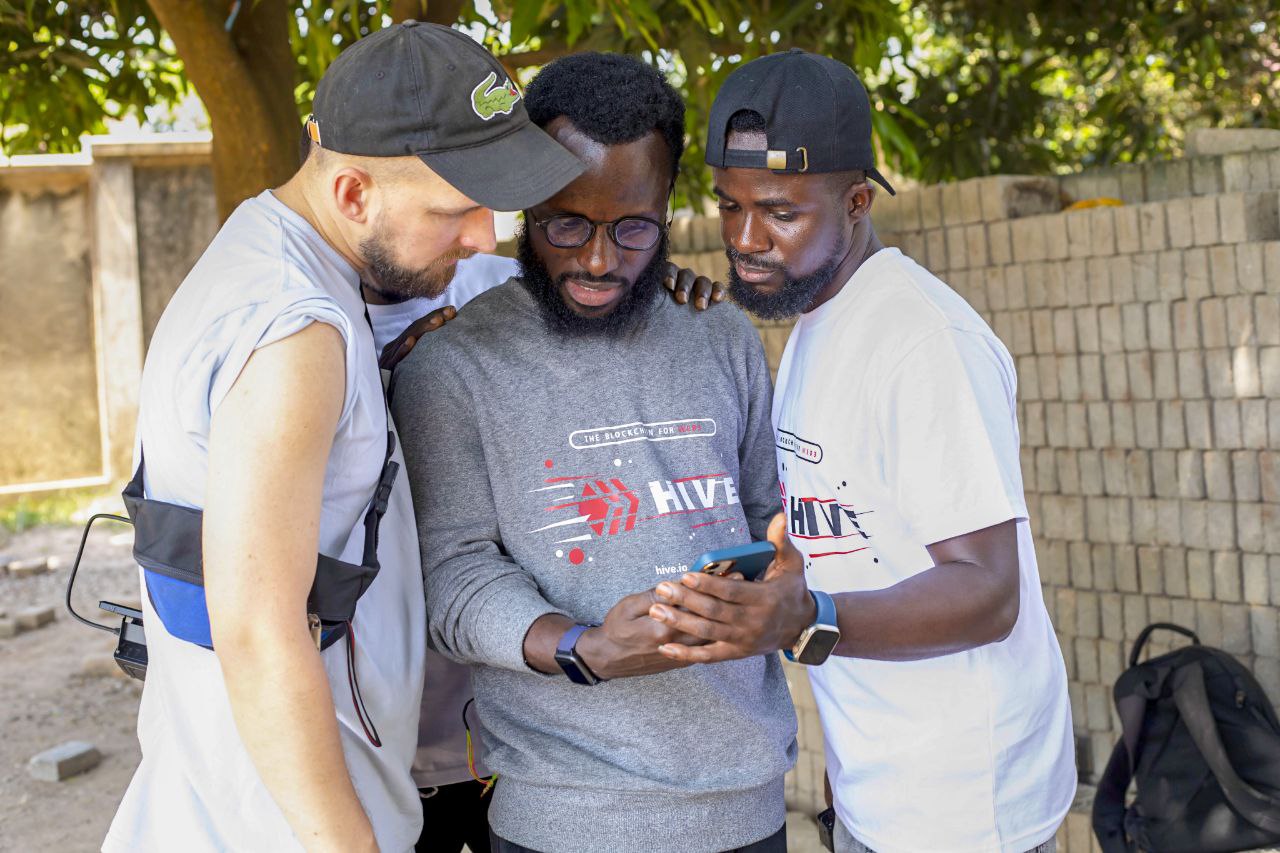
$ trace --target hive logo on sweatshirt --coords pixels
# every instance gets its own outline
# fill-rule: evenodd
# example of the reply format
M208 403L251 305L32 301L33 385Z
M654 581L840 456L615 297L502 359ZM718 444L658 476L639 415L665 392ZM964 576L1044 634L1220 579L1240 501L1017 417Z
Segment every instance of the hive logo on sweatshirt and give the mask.
M540 493L549 500L543 510L552 520L527 532L534 534L547 532L557 537L551 543L574 545L566 556L575 565L591 560L577 543L626 534L641 524L676 518L689 520L690 539L694 538L698 529L713 525L741 523L740 515L728 510L741 503L734 478L725 471L670 479L653 479L630 485L620 477L591 475L546 477L542 486L531 490L532 495ZM544 464L549 468L555 464L548 459ZM565 556L562 549L556 552L557 557Z

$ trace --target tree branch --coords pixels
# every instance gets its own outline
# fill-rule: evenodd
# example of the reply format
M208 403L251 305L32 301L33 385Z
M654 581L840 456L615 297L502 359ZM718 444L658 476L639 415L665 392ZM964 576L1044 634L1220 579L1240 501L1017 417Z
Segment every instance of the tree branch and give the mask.
M409 19L449 26L456 22L465 4L465 0L392 0L389 11L393 23L399 23Z

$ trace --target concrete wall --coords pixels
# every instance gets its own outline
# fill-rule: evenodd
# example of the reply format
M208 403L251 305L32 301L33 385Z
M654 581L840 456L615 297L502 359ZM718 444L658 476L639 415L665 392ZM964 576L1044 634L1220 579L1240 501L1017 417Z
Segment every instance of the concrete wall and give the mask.
M15 158L0 162L0 376L7 393L6 405L0 409L0 496L79 486L97 486L127 478L136 416L137 390L145 342L169 297L217 230L207 135L176 136L127 142L107 137L93 138L83 154Z
M213 189L212 170L207 162L141 163L134 168L135 205L139 238L138 253L144 340L148 343L160 316L173 293L217 232L219 225Z
M67 164L12 175L0 169L0 387L5 388L5 404L0 407L0 484L44 480L74 480L99 474L102 464L91 276L89 220L89 173L85 165Z
M1154 621L1171 621L1196 630L1204 643L1224 648L1252 669L1274 702L1280 702L1280 192L1280 150L1201 158L1059 179L1000 177L930 187L878 198L873 215L882 237L937 273L982 313L1014 355L1018 371L1023 474L1040 567L1044 598L1057 631L1068 673L1082 787L1078 806L1058 836L1064 851L1094 850L1087 818L1091 789L1120 733L1110 691L1141 628ZM822 739L806 677L799 667L787 668L800 716L800 761L787 782L791 806L812 812L822 808ZM714 220L685 225L675 236L679 259L706 273L723 275L726 264ZM760 328L770 363L775 368L790 327L775 323ZM1129 200L1125 205L1061 212L1062 202L1101 196ZM1166 634L1150 647L1157 654L1175 645Z

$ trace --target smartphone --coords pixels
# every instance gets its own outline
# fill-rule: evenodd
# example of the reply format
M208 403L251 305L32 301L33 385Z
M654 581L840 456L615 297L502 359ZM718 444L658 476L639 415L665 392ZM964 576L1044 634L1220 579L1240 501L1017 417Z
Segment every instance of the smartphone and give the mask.
M753 581L761 579L775 557L775 548L770 542L764 541L710 551L701 555L693 566L692 571L712 574L722 576L735 572L741 573L746 580Z

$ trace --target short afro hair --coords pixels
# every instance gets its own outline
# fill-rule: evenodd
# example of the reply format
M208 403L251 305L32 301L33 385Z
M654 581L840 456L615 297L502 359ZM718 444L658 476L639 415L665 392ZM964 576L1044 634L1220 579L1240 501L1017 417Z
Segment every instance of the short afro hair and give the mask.
M633 57L597 52L583 52L558 58L540 71L525 92L526 109L533 123L544 128L557 117L564 116L580 131L599 144L612 145L633 142L656 130L666 142L671 156L671 178L674 183L684 149L684 104L679 94L656 69Z

